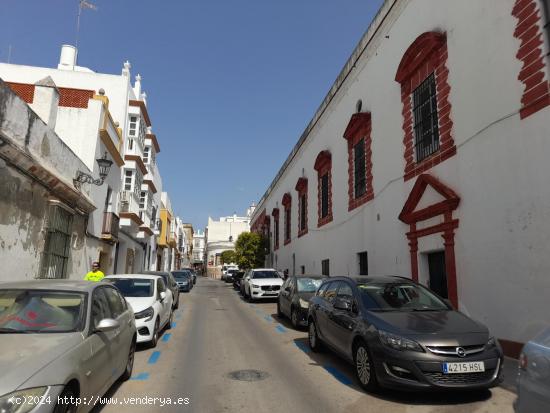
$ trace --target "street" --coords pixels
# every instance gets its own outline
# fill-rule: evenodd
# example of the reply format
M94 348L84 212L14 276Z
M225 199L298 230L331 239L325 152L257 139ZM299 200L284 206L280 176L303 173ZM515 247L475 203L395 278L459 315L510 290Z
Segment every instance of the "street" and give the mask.
M514 394L500 387L487 391L464 393L401 393L385 391L375 395L367 394L359 388L351 367L331 353L312 354L308 348L306 331L295 331L288 321L276 319L276 302L246 303L230 285L211 279L200 277L191 293L181 295L180 309L176 311L174 328L164 333L155 349L138 346L132 379L124 383L115 385L105 397L111 397L110 403L95 407L94 412L134 411L138 409L161 411L217 412L224 411L257 412L362 412L366 411L409 412L512 412ZM141 402L130 398L141 398Z

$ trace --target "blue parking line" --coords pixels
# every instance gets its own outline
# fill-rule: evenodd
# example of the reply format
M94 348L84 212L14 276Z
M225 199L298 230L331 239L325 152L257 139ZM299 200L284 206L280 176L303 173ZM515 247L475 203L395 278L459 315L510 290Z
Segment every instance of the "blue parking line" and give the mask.
M162 340L164 342L168 342L170 340L171 336L171 334L169 333L167 333L163 335Z
M301 341L298 341L300 342L294 341L295 345L306 354L311 352L311 350L307 344Z
M272 322L272 317L270 315L266 315L264 318L266 321L271 322Z
M283 326L279 325L278 326L277 324L276 329L279 333L286 333L287 331Z
M177 320L181 319L182 315L181 313L177 314L176 313L176 318Z
M171 328L175 328L177 325L176 321L175 323L174 321L171 326Z
M144 381L149 379L149 373L142 372L144 373L140 373L130 378L130 380L137 381Z
M148 361L148 364L155 364L158 360L160 356L161 352L160 351L156 351L152 353Z
M340 382L345 385L351 385L352 383L348 376L343 373L333 366L327 365L322 367Z

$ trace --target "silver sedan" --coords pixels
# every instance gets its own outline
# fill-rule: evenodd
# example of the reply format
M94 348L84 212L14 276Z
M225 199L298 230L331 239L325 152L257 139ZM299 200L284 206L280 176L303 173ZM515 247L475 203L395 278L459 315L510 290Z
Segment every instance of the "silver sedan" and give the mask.
M47 412L59 412L89 411L118 379L127 380L132 374L136 337L134 314L118 290L109 284L63 280L34 280L0 284L0 411L8 413Z

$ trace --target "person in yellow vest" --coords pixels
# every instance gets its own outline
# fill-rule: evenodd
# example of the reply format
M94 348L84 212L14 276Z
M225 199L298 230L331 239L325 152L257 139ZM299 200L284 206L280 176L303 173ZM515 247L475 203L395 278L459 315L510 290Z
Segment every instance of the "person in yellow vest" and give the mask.
M83 279L86 281L98 282L102 280L105 276L103 272L99 269L99 262L93 262L92 265L92 270L86 274L85 278Z

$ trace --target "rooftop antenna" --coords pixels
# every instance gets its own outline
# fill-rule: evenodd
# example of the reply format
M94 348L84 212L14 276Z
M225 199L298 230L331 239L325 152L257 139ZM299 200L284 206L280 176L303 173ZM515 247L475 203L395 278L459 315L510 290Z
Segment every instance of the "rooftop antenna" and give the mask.
M90 9L96 11L97 11L97 6L91 3L86 0L77 0L79 1L79 5L77 19L76 39L75 44L76 49L78 50L78 45L80 26L80 19L83 7L84 8Z
M8 54L7 63L9 64L11 60L12 46L10 43L8 50Z

